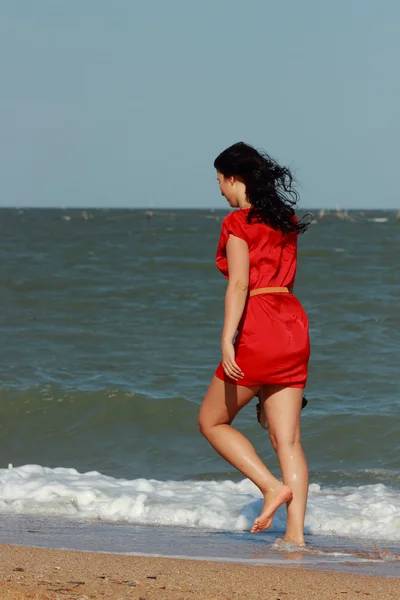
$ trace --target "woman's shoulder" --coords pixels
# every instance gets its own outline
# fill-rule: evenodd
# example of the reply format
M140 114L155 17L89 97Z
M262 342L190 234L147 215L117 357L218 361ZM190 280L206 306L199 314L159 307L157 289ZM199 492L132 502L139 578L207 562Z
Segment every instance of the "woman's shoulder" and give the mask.
M247 212L240 209L233 211L224 217L222 224L222 231L223 237L228 237L230 233L247 241L248 240L248 236L247 232L248 228L247 218L245 213Z
M241 225L244 226L248 224L247 219L247 215L248 211L246 210L241 209L238 209L234 210L229 213L224 217L223 222L227 225L234 224L236 223Z

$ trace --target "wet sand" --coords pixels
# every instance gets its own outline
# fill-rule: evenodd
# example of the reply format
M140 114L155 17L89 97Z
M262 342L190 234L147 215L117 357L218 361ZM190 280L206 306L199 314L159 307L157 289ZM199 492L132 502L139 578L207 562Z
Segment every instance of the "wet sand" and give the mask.
M348 600L389 600L400 597L400 578L328 572L279 567L251 566L228 563L180 559L154 558L0 545L0 600L34 599L47 600L65 599L82 600L101 598L117 600L130 598L140 600L230 600L234 599L291 600L336 600L340 598Z

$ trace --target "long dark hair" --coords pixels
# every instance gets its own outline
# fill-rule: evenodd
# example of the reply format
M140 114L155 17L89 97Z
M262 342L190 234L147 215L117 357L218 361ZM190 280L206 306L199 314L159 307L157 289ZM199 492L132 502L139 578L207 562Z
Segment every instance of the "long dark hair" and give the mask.
M226 177L237 176L242 178L246 186L246 195L251 206L248 216L248 222L264 222L274 229L287 233L302 233L307 229L309 222L299 221L295 218L295 209L299 196L293 185L294 179L289 169L281 166L268 155L242 142L238 142L224 150L214 161L214 166L216 170Z

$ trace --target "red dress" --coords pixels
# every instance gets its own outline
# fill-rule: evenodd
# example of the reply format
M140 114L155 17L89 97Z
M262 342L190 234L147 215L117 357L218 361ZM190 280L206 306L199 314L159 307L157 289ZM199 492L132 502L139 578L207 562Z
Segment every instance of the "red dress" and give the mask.
M226 375L221 363L214 374L221 380L245 386L261 386L265 384L274 384L302 388L306 386L310 348L307 316L298 299L292 293L271 293L256 295L248 298L242 317L238 326L238 333L234 342L237 363L245 375L236 382ZM247 223L248 209L239 209L229 214L223 221L216 259L217 268L228 278L228 267L226 255L226 245L230 233L245 240L248 244L250 261L249 290L265 287L292 287L295 279L297 256L297 233L284 234L262 223Z

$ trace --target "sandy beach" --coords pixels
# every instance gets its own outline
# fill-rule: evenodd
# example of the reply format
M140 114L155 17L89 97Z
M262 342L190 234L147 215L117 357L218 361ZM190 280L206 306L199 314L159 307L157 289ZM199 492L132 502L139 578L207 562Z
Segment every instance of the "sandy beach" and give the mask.
M63 599L84 600L92 598L152 600L227 600L235 598L273 600L307 600L313 598L320 600L332 600L342 598L349 600L387 600L400 597L400 579L396 578L306 570L289 568L254 566L182 559L154 558L34 548L2 545L0 549L0 598L13 600L26 599L49 600Z

